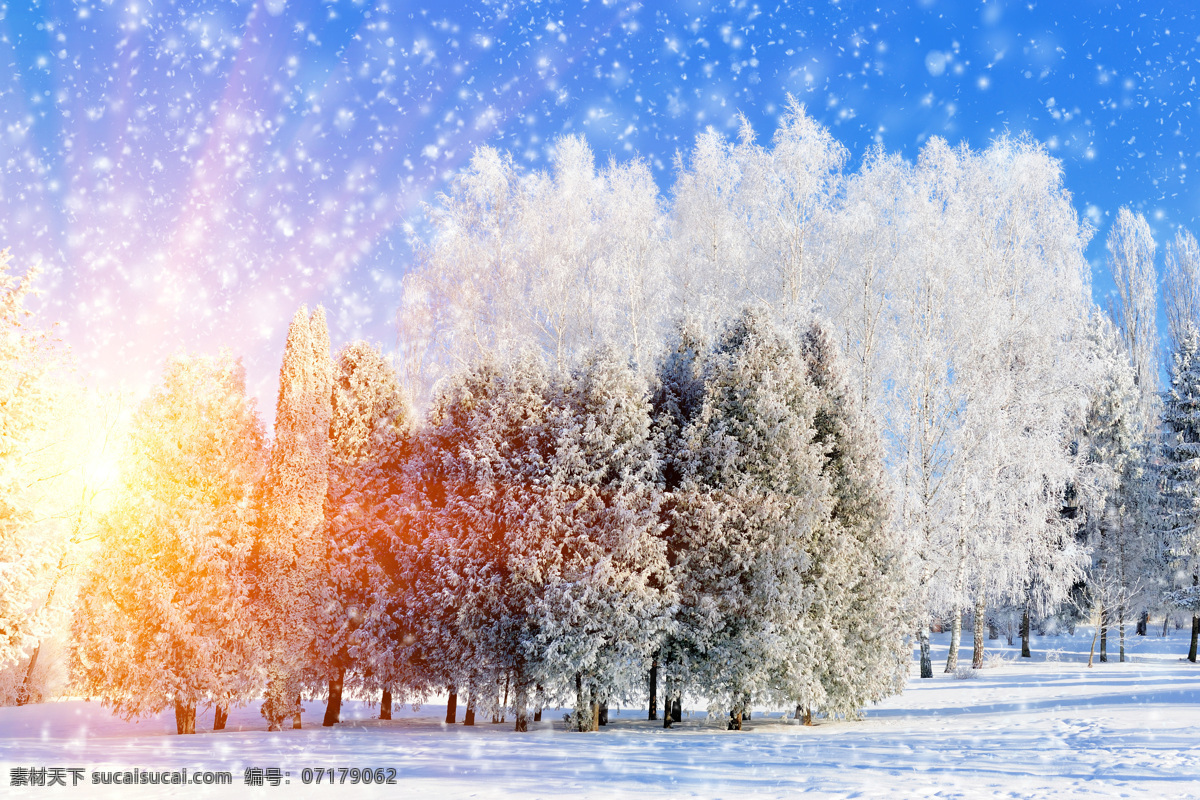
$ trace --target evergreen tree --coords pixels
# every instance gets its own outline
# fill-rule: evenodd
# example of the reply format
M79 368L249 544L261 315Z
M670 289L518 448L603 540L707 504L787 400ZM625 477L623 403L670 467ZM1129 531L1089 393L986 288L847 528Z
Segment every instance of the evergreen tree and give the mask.
M98 696L128 718L150 716L174 702L178 733L194 733L196 704L207 700L222 709L246 699L258 688L258 659L247 562L256 534L255 492L264 466L264 439L252 399L246 398L242 368L225 354L217 359L180 358L169 362L162 387L142 405L132 422L117 500L101 525L103 546L83 586L74 625L76 682L83 693Z
M1166 597L1172 605L1192 612L1191 643L1187 659L1197 661L1197 647L1200 636L1200 334L1194 326L1185 331L1172 358L1170 382L1163 409L1164 434L1162 471L1164 488L1165 524L1171 555L1175 563L1176 586Z
M328 683L328 702L324 725L339 722L341 699L349 669L354 683L363 688L381 688L378 673L387 659L384 653L391 650L390 613L378 613L377 604L394 598L394 570L388 570L379 516L387 482L380 482L382 462L402 444L408 423L406 407L396 377L378 350L359 340L346 346L339 354L334 372L331 403L329 485L325 506L326 526L323 597L317 609L313 667L319 679Z
M841 356L823 326L814 322L802 339L802 351L809 377L819 393L819 406L814 418L816 441L826 453L822 473L829 483L833 504L829 526L817 533L810 547L811 562L805 576L814 593L805 628L813 643L810 649L816 662L815 676L820 686L821 707L829 713L847 715L902 690L906 678L910 649L905 632L911 627L903 608L907 590L902 549L890 520L891 511L881 441L862 410L845 377ZM793 689L801 706L807 706L815 693L808 686Z
M641 678L670 623L674 592L659 526L658 462L648 399L643 382L609 350L588 357L572 374L551 386L550 445L544 487L526 525L516 531L516 581L527 582L534 604L522 636L529 678L538 680L549 692L574 696L577 724L582 730L597 725L600 705L641 691Z
M1101 636L1101 661L1107 661L1107 627L1113 620L1119 624L1122 636L1121 660L1124 660L1124 621L1134 614L1156 573L1157 542L1151 529L1149 450L1139 408L1140 399L1135 372L1122 343L1111 326L1100 319L1092 333L1100 374L1079 441L1079 455L1082 462L1075 485L1083 515L1082 526L1092 556L1086 582L1088 601Z
M811 547L830 522L832 507L828 477L823 476L824 447L814 439L813 423L820 403L797 345L771 324L763 312L749 310L727 326L696 369L704 387L698 409L669 446L671 461L679 476L667 534L680 598L676 632L667 646L667 680L690 682L717 707L729 709L737 728L751 698L783 702L795 700L798 685L814 691L808 702L821 702L812 637L805 631L805 619L814 600L814 588L805 575L813 563Z
M274 439L262 495L262 534L256 559L259 576L259 604L269 645L267 694L261 710L271 730L279 730L286 716L293 715L295 728L300 726L299 698L306 672L314 661L315 624L323 598L325 545L324 504L328 493L329 433L331 414L331 368L328 333L323 309L319 308L310 315L305 307L298 310L290 326L281 370Z

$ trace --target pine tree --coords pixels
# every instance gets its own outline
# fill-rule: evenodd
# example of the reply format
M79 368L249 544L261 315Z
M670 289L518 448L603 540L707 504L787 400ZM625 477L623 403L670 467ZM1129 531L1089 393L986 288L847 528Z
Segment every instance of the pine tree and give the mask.
M1135 373L1124 346L1111 326L1100 320L1092 334L1099 363L1100 374L1079 441L1082 464L1075 485L1084 514L1083 527L1092 556L1086 582L1089 601L1101 635L1101 661L1107 660L1107 627L1114 614L1122 633L1121 660L1124 660L1124 621L1134 614L1156 573L1157 542L1151 531L1149 450L1140 414L1140 398Z
M299 696L306 674L313 664L315 625L323 598L325 541L324 506L328 490L329 430L331 415L331 368L328 333L323 309L319 308L310 315L304 306L293 316L281 368L274 441L262 494L262 534L256 558L259 577L259 604L269 645L268 682L266 697L261 710L271 730L279 730L287 716L294 716L294 727L300 727Z
M1170 550L1176 569L1176 586L1167 596L1168 603L1192 612L1191 642L1188 659L1195 663L1200 635L1200 332L1193 326L1186 330L1178 342L1172 359L1170 382L1163 409L1164 434L1162 471L1164 487L1165 524Z
M902 549L891 523L890 497L884 468L882 444L846 380L841 357L824 327L814 322L802 339L802 351L809 377L819 393L819 406L814 418L815 440L825 451L823 475L829 481L833 502L829 527L817 533L809 549L811 561L805 576L814 593L805 628L814 641L811 647L824 710L831 714L852 715L866 705L903 690L911 651L905 633L911 623L903 610L907 590ZM811 706L809 693L800 687L796 699L801 706Z
M402 445L408 423L406 407L395 375L378 350L359 340L346 346L339 354L334 372L331 403L329 485L325 506L324 596L317 609L313 670L328 685L328 702L324 725L331 725L340 720L340 705L349 669L352 683L364 688L380 689L390 683L379 679L391 647L390 615L375 607L395 596L392 570L387 569L386 549L380 518L387 478L381 474L384 459Z
M728 325L698 365L704 391L698 409L669 446L671 462L679 477L667 533L680 600L676 633L668 644L668 681L691 683L717 707L729 709L737 728L751 698L785 702L795 699L795 686L814 688L810 702L821 702L815 678L817 661L803 623L815 594L805 575L812 564L810 547L829 523L832 506L828 479L823 475L824 447L814 440L813 422L820 402L798 348L759 311L747 311Z
M533 602L522 636L528 681L538 681L552 694L573 696L579 729L590 728L598 709L608 702L641 692L641 679L670 624L674 593L659 522L658 464L647 392L641 380L610 351L601 351L551 386L550 449L544 478L536 473L530 479L543 484L529 519L516 533L514 580L526 584Z
M102 548L82 588L74 628L74 672L80 691L100 697L127 718L149 716L174 702L178 733L194 733L196 703L209 701L221 708L246 700L258 687L258 653L247 563L256 534L255 494L264 466L264 439L252 399L246 398L242 368L227 355L215 359L179 358L168 363L162 387L142 405L132 422L117 501L102 523Z

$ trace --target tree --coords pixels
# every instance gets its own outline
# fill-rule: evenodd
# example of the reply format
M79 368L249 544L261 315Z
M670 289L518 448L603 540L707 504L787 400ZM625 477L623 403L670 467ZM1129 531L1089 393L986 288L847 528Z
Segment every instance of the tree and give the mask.
M1158 388L1157 279L1154 262L1156 246L1148 224L1142 214L1134 215L1127 207L1122 207L1106 241L1107 262L1117 289L1116 300L1110 311L1134 367L1144 430L1149 431L1158 417ZM1169 292L1169 296L1177 296L1177 292Z
M250 599L252 579L246 565L256 536L255 495L264 465L264 440L252 399L246 396L242 366L225 354L215 359L179 358L168 362L162 387L141 406L131 424L118 497L102 524L102 548L82 588L75 623L74 673L81 692L98 696L127 718L149 716L174 703L178 733L194 733L196 703L207 701L224 708L247 699L258 687L259 656Z
M305 678L304 671L312 666L316 620L323 597L325 541L324 506L328 493L329 431L331 416L331 368L328 333L323 309L319 308L310 315L304 306L296 312L290 327L281 368L274 441L262 493L262 533L255 557L259 591L258 600L269 645L267 694L261 710L271 730L279 730L286 716L293 715L295 728L300 726L299 694Z
M819 393L819 407L814 417L815 441L824 450L823 476L828 480L833 502L829 526L810 544L810 564L804 576L814 592L805 627L814 645L810 648L821 688L821 707L830 714L852 715L866 705L903 690L912 650L906 635L910 622L904 600L910 588L901 544L892 525L891 497L884 466L882 442L843 374L843 361L825 327L814 322L803 336L801 347L809 378ZM805 693L799 690L800 711L812 713Z
M348 345L339 353L333 375L329 440L330 456L328 492L325 505L323 600L316 608L313 668L328 687L328 703L324 721L327 726L340 721L340 707L348 669L356 684L385 689L386 653L391 650L391 632L386 624L391 615L374 607L395 597L395 570L389 568L379 516L387 482L381 471L385 459L403 444L409 424L407 408L395 375L379 351L361 340Z
M598 705L642 691L640 680L669 627L675 596L659 522L658 462L645 383L608 349L589 356L569 375L551 385L551 449L541 491L530 518L516 532L516 581L529 584L533 603L521 638L528 671L524 681L537 680L551 696L573 696L580 730L597 724ZM518 701L518 726L523 711Z
M1115 611L1121 634L1121 658L1124 662L1124 623L1148 590L1156 572L1157 543L1151 529L1153 507L1150 456L1141 422L1136 376L1121 340L1112 326L1099 319L1093 333L1095 354L1101 371L1078 442L1081 466L1075 483L1084 517L1083 528L1092 557L1086 583L1101 644L1100 661L1107 661L1107 628Z
M13 275L9 251L0 249L0 671L17 664L36 643L43 626L39 600L45 589L46 574L57 560L38 523L36 485L42 472L35 465L37 452L42 448L57 402L50 378L56 360L47 334L30 328L25 304L32 292L38 271L31 269L23 276Z
M823 475L824 449L814 438L813 424L819 401L798 348L759 311L749 311L732 321L695 368L703 389L693 415L667 445L672 471L678 476L667 537L680 598L676 632L668 643L667 675L673 683L692 682L714 707L729 709L738 728L749 697L816 704L824 700L817 674L819 661L804 622L814 598L811 548L829 523L832 506L828 478Z
M1172 605L1192 612L1191 643L1187 659L1196 663L1198 642L1200 638L1200 333L1193 327L1185 331L1172 358L1169 389L1166 394L1163 412L1164 434L1162 469L1165 499L1165 525L1170 552L1176 568L1175 588L1166 597Z

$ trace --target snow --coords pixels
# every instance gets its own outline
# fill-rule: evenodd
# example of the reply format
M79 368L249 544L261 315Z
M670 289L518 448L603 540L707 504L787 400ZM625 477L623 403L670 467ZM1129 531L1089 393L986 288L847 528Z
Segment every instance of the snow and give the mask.
M1200 668L1181 659L1187 648L1187 630L1127 639L1131 662L1086 665L1092 631L1081 627L1074 636L1035 638L1033 660L1016 660L1019 648L988 640L990 659L1004 662L964 681L936 670L933 680L912 678L905 693L871 708L863 722L820 722L811 729L781 720L778 712L756 712L743 733L725 732L723 722L694 711L671 731L645 719L645 710L613 709L611 725L596 735L564 731L561 712L550 712L524 736L484 720L473 729L443 725L444 705L396 708L392 722L369 719L377 710L356 701L344 706L344 724L330 730L319 727L323 703L307 701L304 730L268 733L256 705L232 711L228 731L177 737L170 714L139 723L122 722L96 704L78 700L0 710L0 765L7 796L44 796L49 789L8 787L11 767L80 766L86 782L92 770L125 768L229 770L234 776L233 787L87 786L86 797L228 797L258 792L241 785L245 767L280 767L290 774L289 797L368 797L393 792L377 786L301 785L303 766L395 767L402 794L425 797L650 797L786 797L805 792L818 797L876 796L887 790L889 797L1196 797L1200 793ZM946 657L947 634L935 634L934 656ZM196 728L212 727L210 709ZM1111 632L1110 653L1116 659L1116 631Z

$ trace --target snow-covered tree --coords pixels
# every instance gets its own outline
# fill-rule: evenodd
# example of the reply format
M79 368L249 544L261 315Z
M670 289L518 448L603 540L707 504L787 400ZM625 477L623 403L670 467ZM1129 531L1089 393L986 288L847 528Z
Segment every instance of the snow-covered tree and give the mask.
M46 334L30 328L25 304L32 291L37 272L30 269L23 277L14 274L8 250L0 250L0 671L17 664L36 643L42 627L39 610L47 570L57 561L37 522L37 483L44 471L36 468L36 454L43 448L54 409L57 403L50 375L56 361Z
M131 424L118 497L101 525L103 545L82 588L74 624L74 675L80 691L101 698L126 718L149 716L174 703L178 733L195 733L196 704L209 701L222 710L247 699L260 687L256 627L250 596L252 579L247 563L256 537L256 491L264 466L264 438L252 400L245 395L243 368L227 354L214 359L180 358L168 363L162 387L140 407Z
M411 421L396 376L378 349L360 340L347 345L338 355L334 369L331 404L329 481L325 509L326 530L322 598L316 609L313 668L329 690L324 725L339 722L341 702L348 669L354 685L377 690L389 686L386 666L392 647L391 615L386 611L395 596L394 570L389 569L382 508L388 483L384 462L402 446Z
M1087 596L1099 628L1101 661L1107 661L1107 628L1115 620L1121 632L1121 658L1124 662L1124 621L1139 609L1141 599L1156 589L1158 542L1153 529L1152 512L1150 454L1141 420L1135 372L1120 337L1103 319L1097 321L1092 334L1100 374L1078 442L1081 466L1074 484L1084 517L1083 525L1092 558L1086 581Z
M1163 296L1166 313L1168 339L1172 354L1177 350L1189 327L1196 325L1200 317L1200 244L1189 231L1180 228L1165 249L1165 263L1163 287Z
M528 350L539 352L558 369L570 369L583 354L598 346L611 345L646 374L653 366L647 355L657 352L674 290L661 266L665 227L661 204L650 169L639 160L596 168L593 152L581 138L568 136L556 141L549 172L524 173L509 156L481 147L447 193L426 209L433 230L427 241L415 242L418 264L405 280L405 293L398 320L402 332L404 380L418 401L428 401L435 383L487 357L509 360Z
M1134 215L1127 207L1122 207L1106 241L1107 263L1117 289L1116 302L1112 304L1110 311L1133 365L1140 398L1139 405L1145 430L1149 431L1158 417L1158 391L1159 353L1157 327L1157 277L1155 267L1155 242L1148 224L1141 214Z
M823 326L815 322L802 338L801 347L809 378L818 391L819 403L814 419L815 440L824 450L823 476L828 480L833 502L830 523L810 546L810 563L806 576L814 595L806 617L806 632L814 644L809 650L817 663L816 676L821 686L819 706L831 714L848 715L903 689L911 655L906 597L911 588L902 547L893 524L882 442L845 377L842 357ZM801 713L812 711L811 694L796 691Z
M820 659L804 621L814 599L812 547L829 526L832 507L828 478L823 474L825 448L814 440L814 419L820 403L797 344L775 327L763 311L748 311L731 323L695 367L703 388L700 402L667 448L678 482L670 512L669 550L680 595L677 629L666 647L665 669L670 683L689 682L717 708L730 709L738 727L750 697L777 702L805 701L815 704L824 700L817 674Z
M328 488L332 386L329 338L323 309L319 308L310 315L304 306L297 311L290 326L281 369L274 439L262 492L261 536L256 555L258 602L268 643L268 685L262 712L271 730L279 730L286 716L293 716L296 728L300 720L299 698L306 671L314 665L315 625L323 598L326 547L324 509Z
M1165 525L1168 543L1175 567L1175 588L1167 594L1170 604L1192 612L1191 643L1187 659L1197 661L1197 644L1200 637L1200 333L1193 327L1184 333L1172 358L1169 389L1165 397L1163 413L1164 432L1162 477L1164 485Z
M515 580L530 583L534 601L522 639L530 679L538 680L550 696L570 696L576 705L575 723L583 730L597 723L598 704L641 693L641 680L671 621L674 589L667 565L665 541L659 536L658 462L645 383L607 349L589 357L553 389L550 422L552 440L544 486L526 524L517 531ZM518 725L523 710L517 705Z

